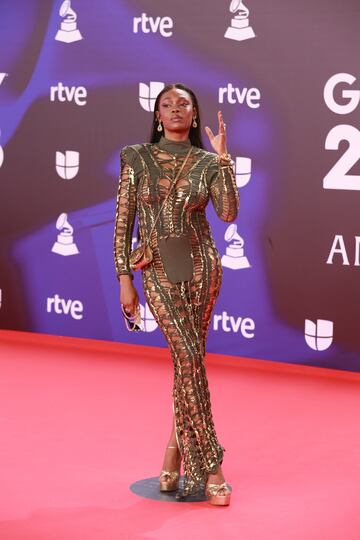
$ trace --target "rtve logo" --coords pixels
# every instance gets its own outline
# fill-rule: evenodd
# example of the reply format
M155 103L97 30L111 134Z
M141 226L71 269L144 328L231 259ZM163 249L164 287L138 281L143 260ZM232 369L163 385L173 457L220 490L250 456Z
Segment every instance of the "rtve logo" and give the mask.
M152 81L148 85L144 83L139 83L139 101L142 108L148 112L152 111L153 113L157 95L158 95L163 88L164 88L165 84L161 82L156 82Z
M54 313L60 315L70 315L74 319L79 320L83 318L83 303L79 300L67 300L60 298L58 294L55 294L54 297L47 297L47 305L46 309L48 313Z
M75 151L67 151L64 153L57 151L56 154L56 170L58 174L62 179L69 180L75 178L79 170L79 152Z
M142 13L140 17L133 17L133 33L137 34L140 28L143 33L155 33L158 31L164 37L171 37L173 33L172 31L173 27L173 20L168 16L155 18L146 16L146 13Z
M64 86L62 82L58 82L57 86L50 86L50 101L54 102L57 100L61 102L65 102L66 101L70 102L74 101L78 106L82 106L86 105L87 101L87 91L85 87L81 86L77 87L73 86L72 87Z
M313 321L306 319L305 322L305 340L308 346L312 349L316 351L323 351L329 348L332 343L333 339L333 327L334 325L332 321L318 319L315 324Z
M255 323L253 319L246 317L245 318L229 316L226 311L223 311L221 315L214 315L213 322L213 327L214 331L218 331L221 322L221 329L225 332L232 332L236 333L240 332L243 337L247 339L251 339L254 338Z
M224 103L224 100L231 104L244 104L245 101L247 106L254 109L260 107L260 102L261 94L259 89L254 87L250 88L245 88L241 89L237 87L233 87L232 83L228 83L226 87L220 87L218 99L219 103Z

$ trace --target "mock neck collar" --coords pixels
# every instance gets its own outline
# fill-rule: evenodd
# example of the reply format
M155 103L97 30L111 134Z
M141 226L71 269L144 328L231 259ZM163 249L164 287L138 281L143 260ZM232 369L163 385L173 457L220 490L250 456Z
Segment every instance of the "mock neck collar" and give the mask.
M181 153L186 154L191 146L191 142L189 138L183 141L176 141L168 139L162 135L160 139L156 144L162 149L171 153Z

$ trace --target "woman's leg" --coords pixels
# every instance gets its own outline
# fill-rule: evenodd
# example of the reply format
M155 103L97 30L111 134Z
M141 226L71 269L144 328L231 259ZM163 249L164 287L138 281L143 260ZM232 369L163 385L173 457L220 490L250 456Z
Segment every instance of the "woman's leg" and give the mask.
M197 490L210 472L214 473L218 471L218 466L222 459L224 450L217 439L211 411L210 396L204 363L201 330L198 317L193 317L192 310L196 311L197 304L193 304L188 294L188 287L184 284L177 286L165 287L159 283L156 273L145 271L143 275L145 283L144 290L148 305L166 338L169 345L174 367L173 403L176 423L175 432L181 454L184 474L183 494L187 495Z
M170 436L165 452L162 470L175 471L179 470L181 463L181 457L179 448L178 448L175 431L175 418L173 414L172 421L172 428Z
M218 470L216 473L217 474L209 474L208 477L207 481L208 483L221 484L226 481L222 470L221 465L219 465Z
M171 471L176 471L180 469L181 463L181 455L178 446L176 438L175 427L175 416L173 413L172 424L172 428L167 447L165 453L162 470ZM208 476L207 483L221 484L226 481L220 464L217 471L215 474L209 474ZM218 493L221 494L221 491Z
M184 477L183 490L184 495L195 492L211 473L210 478L221 478L219 469L225 449L218 440L212 415L210 395L204 359L207 332L215 301L220 289L222 275L221 260L216 250L210 245L197 242L193 247L194 263L194 276L191 282L183 282L176 285L170 283L166 277L156 245L152 246L154 250L154 262L142 272L145 297L149 307L168 343L174 367L173 408L176 423L174 427L178 446L181 454ZM175 442L172 433L170 438L171 442Z

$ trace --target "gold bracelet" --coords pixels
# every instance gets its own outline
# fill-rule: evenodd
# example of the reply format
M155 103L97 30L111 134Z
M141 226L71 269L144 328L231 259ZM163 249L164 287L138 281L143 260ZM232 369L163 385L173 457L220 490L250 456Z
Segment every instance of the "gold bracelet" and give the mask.
M223 154L218 154L218 158L220 165L229 166L229 165L233 165L234 163L230 154L231 153L221 153Z

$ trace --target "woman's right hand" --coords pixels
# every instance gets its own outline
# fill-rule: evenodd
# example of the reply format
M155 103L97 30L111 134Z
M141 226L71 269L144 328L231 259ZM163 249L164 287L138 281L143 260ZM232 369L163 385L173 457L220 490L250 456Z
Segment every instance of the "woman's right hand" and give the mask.
M124 307L125 310L132 315L135 315L137 307L139 303L139 297L136 289L133 284L131 277L128 275L120 275L120 302Z

